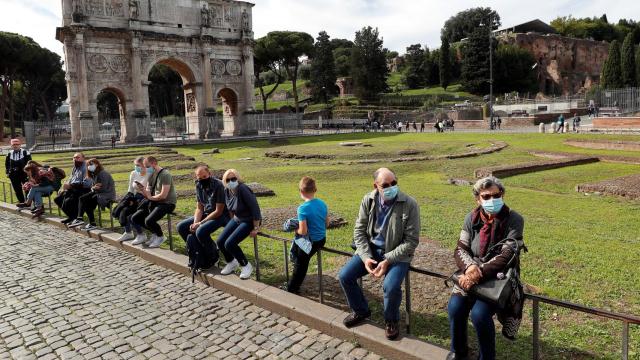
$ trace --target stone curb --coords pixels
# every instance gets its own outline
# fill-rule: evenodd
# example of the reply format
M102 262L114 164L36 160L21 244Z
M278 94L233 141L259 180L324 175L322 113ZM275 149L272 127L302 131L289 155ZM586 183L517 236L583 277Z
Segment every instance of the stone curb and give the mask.
M255 280L242 280L237 276L224 276L219 274L219 268L196 275L198 281L252 303L256 305L339 339L357 343L368 350L390 359L445 359L448 351L438 346L426 342L412 336L404 335L397 341L386 340L383 329L369 322L349 329L342 324L342 320L348 313L303 297L297 296ZM69 231L74 231L128 252L154 264L182 274L190 276L187 256L163 249L150 249L132 245L128 242L120 243L117 239L120 234L101 229L86 231L78 229L67 229L58 217L46 215L40 220ZM0 209L27 217L31 214L20 211L13 205L0 202Z

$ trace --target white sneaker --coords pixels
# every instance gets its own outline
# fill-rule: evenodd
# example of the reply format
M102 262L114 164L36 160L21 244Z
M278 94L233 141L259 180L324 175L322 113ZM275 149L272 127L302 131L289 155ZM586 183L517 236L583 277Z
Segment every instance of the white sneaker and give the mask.
M221 274L224 275L228 275L234 272L240 265L236 259L235 259L231 262L226 264L224 268L221 270Z
M117 241L122 242L132 240L136 237L133 234L133 232L124 232L117 240Z
M68 226L68 228L74 228L85 224L83 220L81 219L74 219Z
M253 269L253 268L250 262L248 262L247 265L246 265L241 268L240 279L249 279L251 276Z
M90 231L98 228L97 227L97 226L93 224L89 223L90 224L86 224L82 229L86 231Z
M160 246L166 239L164 236L156 236L155 239L150 242L148 246L150 248L159 248Z
M148 247L148 246L156 241L157 241L158 236L157 235L152 233L150 237L143 245L143 246Z
M140 234L138 234L135 239L131 244L134 245L139 245L144 243L148 241L146 234L142 233Z

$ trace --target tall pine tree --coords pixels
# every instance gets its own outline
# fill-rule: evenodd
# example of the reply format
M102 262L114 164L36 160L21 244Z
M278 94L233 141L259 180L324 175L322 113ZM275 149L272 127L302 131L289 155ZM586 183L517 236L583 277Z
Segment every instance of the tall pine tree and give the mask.
M620 88L623 87L622 73L621 66L621 50L619 42L615 39L610 45L608 57L604 64L601 77L602 79L601 83L603 88L608 89Z
M451 65L450 48L448 39L445 36L442 41L440 52L439 65L439 71L440 85L446 90L451 80Z
M635 57L636 65L636 84L639 85L640 85L640 46L639 46L636 51L636 59Z
M489 79L490 75L489 68L489 40L487 27L477 27L470 35L464 44L463 53L464 58L462 63L461 80L463 87L468 91L475 94L485 94L489 92Z
M424 50L420 44L414 44L406 48L405 61L405 67L403 77L403 81L406 87L410 89L415 89L425 87L424 58Z
M379 94L387 89L387 85L386 81L389 71L386 64L385 53L383 49L383 41L379 36L379 31L369 26L356 32L352 56L351 73L354 84L354 91L357 97L363 100L368 101L377 99Z
M623 43L621 53L621 68L623 85L626 87L634 87L637 85L636 76L636 65L634 39L634 32L629 32L626 36Z
M336 77L336 72L333 51L329 36L325 31L321 31L314 46L314 53L311 66L311 90L313 98L317 101L326 101L337 94Z

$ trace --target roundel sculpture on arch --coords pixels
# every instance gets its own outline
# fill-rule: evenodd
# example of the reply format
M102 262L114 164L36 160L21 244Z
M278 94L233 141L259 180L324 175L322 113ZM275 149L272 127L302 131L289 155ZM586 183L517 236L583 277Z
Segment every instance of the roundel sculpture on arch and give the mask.
M149 131L151 125L148 93L149 73L156 64L166 65L179 74L183 81L186 127L189 131L186 136L193 139L208 137L242 135L248 131L243 113L253 108L253 55L252 4L244 1L220 0L62 0L63 25L56 30L56 37L64 46L73 146L85 146L99 143L97 97L103 90L116 94L120 108L120 140L127 143L154 141ZM222 112L224 129L209 130L210 117L215 115L218 107L235 110Z

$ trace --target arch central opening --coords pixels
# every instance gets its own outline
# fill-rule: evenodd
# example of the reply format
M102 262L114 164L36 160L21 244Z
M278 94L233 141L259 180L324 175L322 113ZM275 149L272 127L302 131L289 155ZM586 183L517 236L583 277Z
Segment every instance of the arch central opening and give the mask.
M98 113L98 131L100 142L110 142L112 139L119 140L121 136L121 130L126 121L126 103L123 94L118 90L109 88L105 88L99 93L96 99L96 105Z

